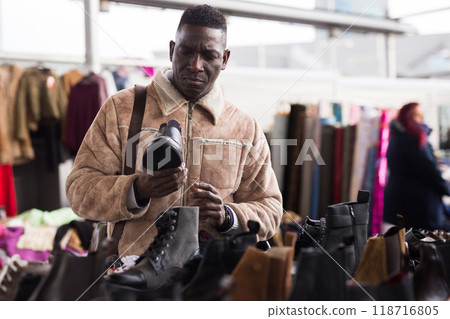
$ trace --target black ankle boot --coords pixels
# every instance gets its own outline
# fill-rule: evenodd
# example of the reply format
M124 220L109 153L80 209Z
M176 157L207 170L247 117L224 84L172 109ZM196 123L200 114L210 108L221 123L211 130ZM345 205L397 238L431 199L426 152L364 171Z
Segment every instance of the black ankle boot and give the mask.
M196 255L199 249L198 238L198 207L173 207L166 212L157 220L156 225L158 229L158 234L149 248L137 261L136 266L122 273L114 273L107 277L107 281L111 285L127 286L136 289L150 290L159 288L169 283L174 275L182 269L183 265Z
M354 249L353 245L345 246L343 244L329 253L325 252L322 248L316 248L310 247L301 249L297 261L297 267L292 289L288 300L292 301L296 300L309 301L332 301L347 300L347 294L346 281L351 279L351 272L354 267Z
M367 241L368 231L367 231L369 216L369 191L359 191L357 202L349 202L332 205L328 207L326 218L326 228L325 249L329 252L331 252L344 242L345 238L353 237L355 252L355 267L358 266L362 258Z
M444 267L443 263L435 243L433 242L420 242L420 263L414 275L414 287L416 299L420 301L442 301L447 299L450 295L450 290L446 281Z
M179 123L174 120L170 120L167 125L166 123L161 124L160 128L153 141L150 142L145 151L143 159L143 167L152 171L155 171L160 169L175 168L181 165L183 160L182 153L182 142L181 129Z
M182 296L183 300L216 300L220 299L219 292L221 288L221 280L224 276L231 273L249 246L255 247L257 243L256 235L259 230L259 223L250 220L248 223L249 232L239 234L229 238L221 239L211 240L206 248L204 256L194 277L190 283L182 289Z
M311 218L307 217L304 222L298 239L296 245L296 251L300 248L309 247L315 247L324 245L326 230L326 219L322 218L319 220L310 219Z

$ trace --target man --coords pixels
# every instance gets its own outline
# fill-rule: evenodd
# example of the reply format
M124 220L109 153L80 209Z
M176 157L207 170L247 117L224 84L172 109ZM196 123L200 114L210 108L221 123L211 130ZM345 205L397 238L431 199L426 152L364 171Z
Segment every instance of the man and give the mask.
M161 170L148 174L142 170L142 156L146 143L138 143L136 173L132 175L121 175L125 164L127 136L134 98L134 89L124 90L110 97L102 107L87 134L75 160L73 170L67 180L66 189L69 201L77 214L88 219L109 221L109 235L116 221L127 220L119 244L119 254L140 255L147 249L157 233L156 227L150 227L160 213L175 205L199 206L200 228L217 237L245 231L248 219L260 222L259 240L268 239L277 231L282 214L281 195L270 162L269 149L262 130L256 121L226 101L216 80L221 70L225 69L230 53L226 48L226 20L218 10L206 5L188 8L183 14L176 33L176 42L170 41L170 57L172 69L160 70L147 88L147 99L141 134L151 139L161 124L173 120L179 121L182 130L184 163L178 168Z

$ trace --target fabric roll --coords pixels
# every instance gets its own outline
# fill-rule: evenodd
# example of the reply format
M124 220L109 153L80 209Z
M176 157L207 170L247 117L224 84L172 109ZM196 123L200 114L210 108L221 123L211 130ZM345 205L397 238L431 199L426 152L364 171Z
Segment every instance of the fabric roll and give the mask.
M275 173L282 194L284 190L284 176L287 165L287 153L284 152L288 149L286 138L287 139L288 128L289 120L289 115L280 114L275 116L274 125L271 136L271 153L272 167Z
M333 190L333 204L341 203L342 189L342 173L343 151L344 127L337 127L335 130L335 138L334 143L335 141L334 154L334 167Z
M372 217L371 222L372 224L371 233L376 234L381 232L381 228L383 216L384 186L386 182L387 174L387 166L386 153L389 142L389 123L391 119L391 111L386 109L381 111L379 137L379 142L377 152L377 166L374 180L372 210Z
M293 104L291 107L291 111L289 116L288 131L287 135L288 139L292 139L296 141L296 146L292 146L288 148L288 164L285 171L284 178L284 191L283 196L284 206L286 210L290 210L298 213L299 201L300 173L301 175L300 166L295 164L300 153L302 145L301 141L303 140L303 133L304 119L306 115L306 105Z
M350 185L350 181L353 168L352 166L353 162L354 143L355 139L356 131L356 125L345 126L344 131L343 148L342 171L341 202L345 202L351 200L349 196Z
M304 117L303 134L303 138L297 141L301 146L302 154L309 155L312 160L299 157L300 171L299 202L299 206L297 210L303 219L306 219L311 213L312 193L314 173L314 167L315 159L311 152L311 150L306 142L314 141L315 120L316 106L309 105Z
M333 203L333 185L334 163L334 154L335 136L334 138L335 127L331 125L324 125L322 128L321 145L321 149L320 147L322 157L325 163L325 165L320 166L319 189L318 214L318 218L324 217L327 211L327 207Z

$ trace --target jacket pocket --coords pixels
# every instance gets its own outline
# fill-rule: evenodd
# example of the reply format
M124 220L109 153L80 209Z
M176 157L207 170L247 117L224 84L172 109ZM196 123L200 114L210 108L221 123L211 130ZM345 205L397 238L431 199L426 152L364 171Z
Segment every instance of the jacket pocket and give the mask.
M193 137L194 150L193 165L200 165L200 180L210 184L219 189L230 189L234 191L239 185L242 173L243 164L242 153L247 144L235 140L209 139Z

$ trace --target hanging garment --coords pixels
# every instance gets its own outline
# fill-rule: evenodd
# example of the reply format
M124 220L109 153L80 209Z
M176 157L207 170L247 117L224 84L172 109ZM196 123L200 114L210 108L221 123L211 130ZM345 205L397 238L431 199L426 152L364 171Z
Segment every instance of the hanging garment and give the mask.
M77 152L86 133L102 104L106 101L107 97L106 85L105 81L101 76L91 73L76 85L72 89L69 99L69 103L67 113L67 122L65 134L65 145L72 151L76 153Z
M17 208L15 191L14 186L12 166L10 165L0 165L0 207L3 206L5 210L8 217L15 216L17 215Z
M16 96L18 85L23 72L19 66L15 65L2 65L0 68L0 164L21 164L34 158L34 153L29 136L29 135L23 139L19 140L15 138L14 129L14 120Z
M107 70L103 70L100 74L100 76L104 78L106 84L107 94L108 97L116 93L117 93L117 87L113 76L111 71Z
M67 96L60 78L51 70L47 68L30 67L26 70L20 80L17 95L15 113L15 137L21 141L29 137L29 130L34 131L38 130L39 125L46 124L62 123L65 118L67 106Z
M129 78L128 77L128 73L125 67L119 67L119 69L113 72L113 77L118 91L125 89L128 87Z
M62 76L62 79L64 83L64 88L67 95L68 96L70 96L70 92L72 87L79 83L84 77L84 74L79 71L80 70L74 69L69 71Z

